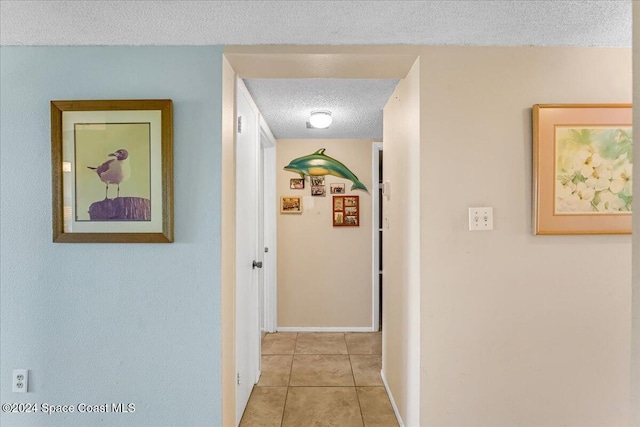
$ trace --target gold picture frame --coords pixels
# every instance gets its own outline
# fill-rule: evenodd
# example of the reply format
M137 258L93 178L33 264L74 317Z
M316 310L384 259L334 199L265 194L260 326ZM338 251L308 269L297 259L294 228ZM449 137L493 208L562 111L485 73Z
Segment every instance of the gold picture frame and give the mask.
M630 104L572 104L562 105L541 104L533 106L533 234L631 234L632 174L632 113Z
M167 99L145 100L51 100L51 125L53 228L53 243L173 243L173 119L172 101Z
M282 196L280 204L280 214L302 214L302 196Z

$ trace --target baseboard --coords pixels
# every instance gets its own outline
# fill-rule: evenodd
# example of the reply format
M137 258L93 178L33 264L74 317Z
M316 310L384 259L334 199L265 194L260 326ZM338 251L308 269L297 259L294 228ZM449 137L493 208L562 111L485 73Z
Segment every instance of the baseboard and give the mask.
M368 327L277 327L277 332L372 332L374 328Z
M389 387L383 371L381 369L381 377L386 391L393 409L395 415L399 425L399 427L405 427L392 394Z

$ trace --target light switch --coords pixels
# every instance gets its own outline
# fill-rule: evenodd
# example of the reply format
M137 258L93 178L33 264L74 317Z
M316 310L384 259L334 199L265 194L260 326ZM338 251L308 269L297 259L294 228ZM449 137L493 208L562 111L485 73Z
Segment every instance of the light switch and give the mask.
M386 200L390 200L391 198L391 185L389 180L385 181L383 184L382 190L383 189L382 193Z
M469 208L469 231L488 231L493 230L493 207L475 207L473 208Z

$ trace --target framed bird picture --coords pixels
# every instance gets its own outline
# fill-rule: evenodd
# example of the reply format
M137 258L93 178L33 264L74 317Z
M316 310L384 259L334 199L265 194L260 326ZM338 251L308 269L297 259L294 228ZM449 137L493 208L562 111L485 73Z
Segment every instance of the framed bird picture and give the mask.
M163 99L142 100L51 101L52 174L53 202L53 242L154 243L169 243L173 241L173 170L172 101Z

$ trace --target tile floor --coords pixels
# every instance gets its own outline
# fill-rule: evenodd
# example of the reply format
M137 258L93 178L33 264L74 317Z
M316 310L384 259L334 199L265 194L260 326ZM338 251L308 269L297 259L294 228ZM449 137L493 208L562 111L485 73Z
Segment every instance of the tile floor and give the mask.
M262 376L254 388L240 424L241 427L357 427L398 427L397 422L380 376L381 364L381 333L277 333L266 335L262 343Z

